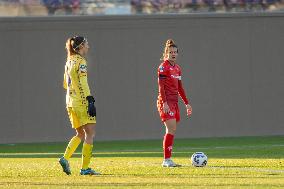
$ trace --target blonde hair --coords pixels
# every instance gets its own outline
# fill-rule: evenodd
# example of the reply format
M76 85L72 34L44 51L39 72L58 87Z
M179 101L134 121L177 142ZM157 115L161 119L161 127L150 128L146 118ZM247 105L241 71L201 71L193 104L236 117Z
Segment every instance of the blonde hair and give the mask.
M78 53L73 49L74 39L72 38L68 38L66 42L65 49L66 47L67 54L67 58L68 60L70 56Z
M165 46L163 54L160 60L164 61L168 53L170 47L172 47L179 48L177 46L172 39L168 39L165 44Z

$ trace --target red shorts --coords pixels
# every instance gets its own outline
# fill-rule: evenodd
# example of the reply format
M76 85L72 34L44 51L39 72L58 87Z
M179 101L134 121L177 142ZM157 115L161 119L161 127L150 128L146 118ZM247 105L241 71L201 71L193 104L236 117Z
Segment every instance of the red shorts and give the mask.
M162 102L158 100L157 103L158 113L159 111L160 117L162 122L164 122L171 119L176 119L176 122L179 122L180 120L180 114L178 104L177 102L172 102L174 103L168 102L168 103L170 110L170 112L168 113L164 113L163 110L163 104Z

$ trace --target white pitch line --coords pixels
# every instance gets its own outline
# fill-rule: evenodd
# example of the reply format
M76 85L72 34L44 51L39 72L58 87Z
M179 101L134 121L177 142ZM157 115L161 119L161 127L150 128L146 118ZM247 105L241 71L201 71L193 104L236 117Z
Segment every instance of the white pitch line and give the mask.
M178 148L179 149L206 149L204 150L209 149L240 149L255 148L261 148L276 147L284 147L284 144L274 144L272 145L257 145L251 146L253 145L243 146L223 146L207 147L194 147Z
M238 170L249 171L262 172L277 173L284 173L284 170L267 169L258 168L242 167L244 168L236 167L226 167L224 166L220 167L212 166L208 166L209 168L218 169L225 169Z
M27 156L42 155L59 155L61 154L62 156L62 153L0 153L0 156ZM81 154L79 153L73 153L76 154Z
M0 157L3 156L31 156L40 155L38 156L47 155L62 155L62 152L58 153L51 153L45 152L47 153L0 153ZM138 152L142 154L160 153L163 153L159 151L160 152L152 151L121 151L117 152L117 151L115 152L99 152L95 153L95 155L97 154L101 155L108 154L117 154L115 155L120 154L136 154ZM76 155L81 155L81 153L73 153ZM179 153L178 151L177 153Z
M181 150L201 150L220 149L247 149L252 148L257 149L273 147L284 147L284 144L272 144L270 145L259 145L251 146L253 145L245 146L224 146L206 147L186 147L176 148L178 151L173 153L185 153L179 151ZM25 156L42 155L61 155L62 153L53 153L45 152L47 153L42 152L44 153L0 153L0 156L17 156L21 155ZM99 152L96 154L113 154L118 152L122 154L125 153L135 153L139 152L144 153L160 153L160 149L152 149L156 151L130 150L115 151L111 152ZM80 155L82 153L75 153L73 154L78 154Z

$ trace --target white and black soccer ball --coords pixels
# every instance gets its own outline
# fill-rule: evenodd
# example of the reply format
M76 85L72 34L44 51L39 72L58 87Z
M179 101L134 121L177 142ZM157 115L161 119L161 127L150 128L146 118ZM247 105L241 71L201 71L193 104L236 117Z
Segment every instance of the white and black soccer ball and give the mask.
M198 167L203 167L207 165L208 159L206 155L204 154L206 153L200 152L195 152L191 157L191 161L193 166Z

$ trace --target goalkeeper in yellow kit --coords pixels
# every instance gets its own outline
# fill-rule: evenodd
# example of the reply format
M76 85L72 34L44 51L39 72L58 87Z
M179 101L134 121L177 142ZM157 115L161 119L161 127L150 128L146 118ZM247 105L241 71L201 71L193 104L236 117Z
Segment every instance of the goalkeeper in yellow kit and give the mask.
M87 63L85 57L88 53L89 47L87 39L81 36L74 36L76 37L69 38L66 43L67 57L67 61L65 66L64 81L64 87L67 91L66 92L66 102L67 110L72 126L76 131L76 135L71 139L65 151L64 156L59 159L59 162L62 167L64 172L69 176L71 172L69 164L69 160L72 155L83 139L84 142L82 152L82 166L80 172L81 175L95 175L100 174L89 167L90 161L92 155L93 143L93 139L95 134L96 112L96 108L94 104L95 101L93 96L91 96L90 91L87 80Z

